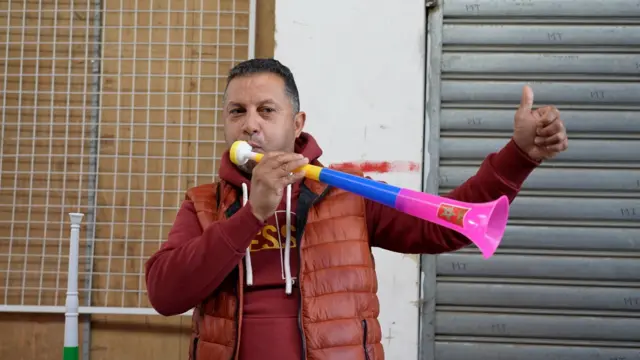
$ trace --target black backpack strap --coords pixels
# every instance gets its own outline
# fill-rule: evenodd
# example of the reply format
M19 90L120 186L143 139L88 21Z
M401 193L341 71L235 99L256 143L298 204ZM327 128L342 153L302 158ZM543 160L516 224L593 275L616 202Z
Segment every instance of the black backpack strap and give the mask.
M307 221L308 217L308 213L315 202L319 201L328 193L332 186L327 186L322 193L318 195L315 193L303 183L300 188L300 193L298 199L296 211L297 217L296 223L297 235L298 246L299 246Z

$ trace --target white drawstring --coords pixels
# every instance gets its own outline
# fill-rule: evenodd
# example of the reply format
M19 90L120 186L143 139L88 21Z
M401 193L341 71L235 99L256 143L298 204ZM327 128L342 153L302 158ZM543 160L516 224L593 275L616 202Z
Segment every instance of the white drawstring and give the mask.
M286 234L284 260L285 284L285 292L288 296L292 293L293 281L290 263L291 241L291 209L292 185L288 185L286 192ZM247 286L253 286L253 274L250 251L250 245L246 250L245 262L247 275ZM242 184L243 196L243 206L245 206L248 201L248 188L245 182ZM278 237L280 241L280 233L278 230Z
M292 293L292 288L293 282L291 273L290 260L291 236L291 189L292 187L290 183L287 187L286 200L286 241L284 258L285 280L286 285L285 290L286 294L289 295Z
M247 275L246 274L247 280L247 285L252 287L253 283L253 275L250 250L251 245L251 243L248 248L246 250L245 262ZM248 201L248 189L246 183L242 183L243 197L243 206L245 206Z

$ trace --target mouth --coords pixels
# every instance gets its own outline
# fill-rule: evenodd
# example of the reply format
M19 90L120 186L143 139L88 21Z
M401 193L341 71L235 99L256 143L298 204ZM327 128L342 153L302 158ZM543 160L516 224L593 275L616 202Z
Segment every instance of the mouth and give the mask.
M259 144L249 141L248 144L252 147L252 151L261 153L263 150L261 146Z

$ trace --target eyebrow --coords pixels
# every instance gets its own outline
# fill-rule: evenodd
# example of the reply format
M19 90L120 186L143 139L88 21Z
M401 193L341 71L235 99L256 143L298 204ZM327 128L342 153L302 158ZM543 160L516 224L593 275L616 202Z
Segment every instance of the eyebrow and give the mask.
M260 101L258 104L259 106L267 104L277 105L277 103L272 99L267 99ZM231 101L229 101L227 105L229 107L239 106L243 107L246 106L242 103Z

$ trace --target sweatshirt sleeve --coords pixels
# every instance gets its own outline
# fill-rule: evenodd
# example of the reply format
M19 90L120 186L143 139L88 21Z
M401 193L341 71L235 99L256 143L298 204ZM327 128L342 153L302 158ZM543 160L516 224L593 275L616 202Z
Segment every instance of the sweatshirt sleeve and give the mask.
M453 230L423 220L372 201L366 200L366 218L368 231L372 245L395 252L413 254L435 254L457 250L470 244L470 240ZM511 203L529 174L540 164L531 159L511 140L507 145L498 152L487 156L474 176L444 196L455 200L474 203L480 203L492 201L505 194Z
M156 253L152 255L145 265L145 275L149 301L155 310L166 316L181 314L193 308L213 292L233 269L239 264L254 236L264 224L253 215L249 203L228 219L214 222L203 231L197 217L193 203L187 200L182 203L166 241Z

